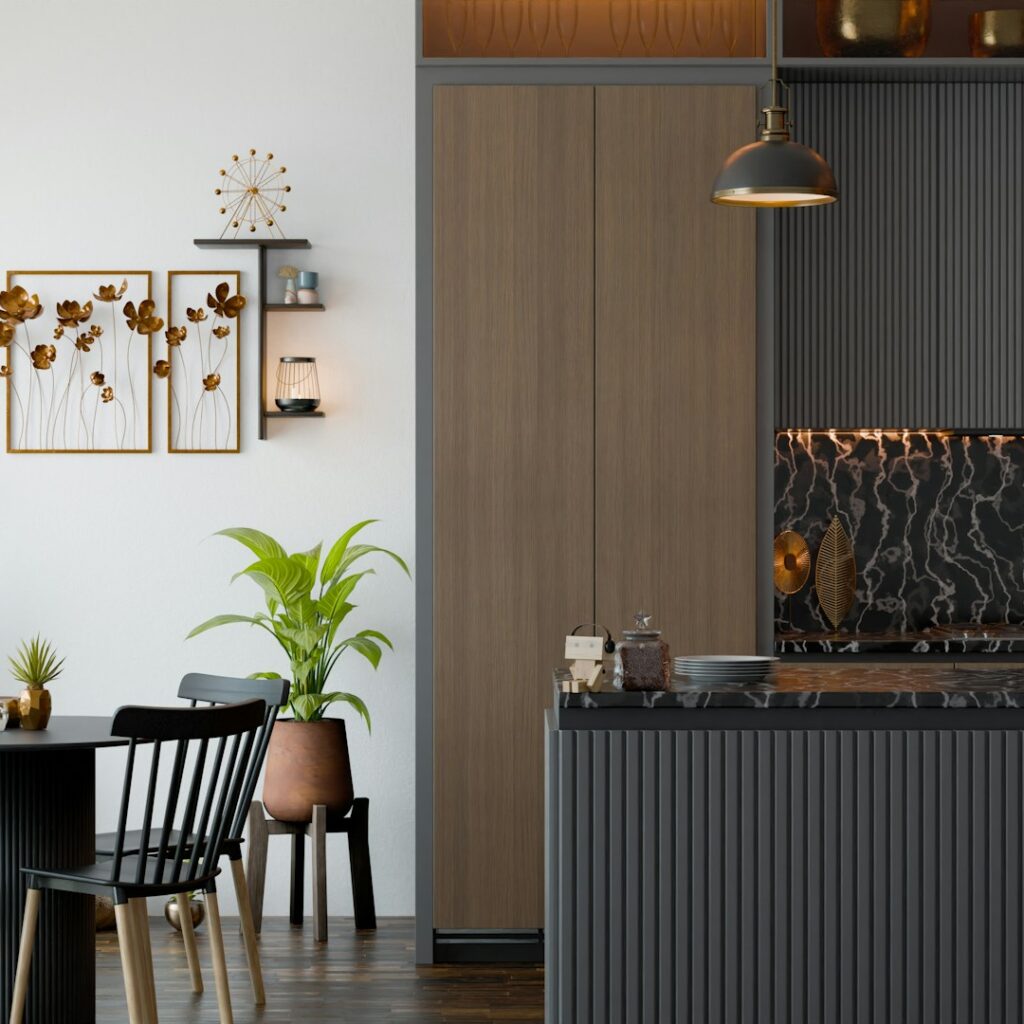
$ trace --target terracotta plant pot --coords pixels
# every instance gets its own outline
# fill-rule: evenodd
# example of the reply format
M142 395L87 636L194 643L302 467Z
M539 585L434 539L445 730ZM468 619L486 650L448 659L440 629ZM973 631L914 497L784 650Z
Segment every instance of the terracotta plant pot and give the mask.
M301 722L280 719L275 725L268 748L263 796L264 805L268 813L277 820L288 822L311 822L313 805L322 804L327 807L327 823L330 828L348 813L354 800L353 787L345 723L339 719L325 719L318 722Z
M27 688L21 693L19 701L20 724L23 729L30 730L45 730L51 715L51 693L43 687L37 688Z

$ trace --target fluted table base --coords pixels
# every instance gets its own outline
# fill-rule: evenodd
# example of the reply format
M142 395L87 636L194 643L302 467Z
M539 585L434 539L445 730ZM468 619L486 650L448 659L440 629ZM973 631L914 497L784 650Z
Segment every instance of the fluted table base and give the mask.
M40 747L31 753L22 748L4 751L0 743L0 1019L7 1019L13 989L26 889L22 866L56 867L90 863L94 860L95 815L95 750ZM93 897L59 892L43 892L26 1012L28 1024L91 1024L95 1021L95 910Z

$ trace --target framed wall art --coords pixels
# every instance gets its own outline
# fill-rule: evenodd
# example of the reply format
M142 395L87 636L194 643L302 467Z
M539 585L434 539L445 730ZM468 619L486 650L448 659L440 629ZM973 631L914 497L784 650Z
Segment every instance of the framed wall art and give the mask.
M151 451L151 337L165 326L151 298L151 271L8 271L5 290L0 294L0 374L6 382L6 451L13 453L144 453Z
M247 300L240 293L240 271L171 271L168 275L166 358L154 364L154 374L168 381L168 450L172 453L239 453L240 357L240 338L241 312Z

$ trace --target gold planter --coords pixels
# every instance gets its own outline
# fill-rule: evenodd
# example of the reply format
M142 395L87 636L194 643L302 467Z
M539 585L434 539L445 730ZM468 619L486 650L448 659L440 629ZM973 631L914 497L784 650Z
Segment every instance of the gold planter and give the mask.
M922 55L927 45L930 27L931 0L817 0L817 32L823 53L830 57L917 57Z
M21 694L19 700L20 727L27 730L45 730L51 715L51 694L45 687L38 688L26 688Z
M116 924L116 918L113 901L109 897L99 896L96 899L95 915L96 919L96 931L103 931L112 930Z
M176 897L172 896L165 904L164 911L165 918L172 928L180 932L181 926L179 915L179 908ZM193 897L189 900L190 913L193 928L197 928L203 921L205 917L205 907L203 902Z
M976 11L970 15L969 34L971 55L976 58L997 57L1024 57L1024 10L1014 9Z

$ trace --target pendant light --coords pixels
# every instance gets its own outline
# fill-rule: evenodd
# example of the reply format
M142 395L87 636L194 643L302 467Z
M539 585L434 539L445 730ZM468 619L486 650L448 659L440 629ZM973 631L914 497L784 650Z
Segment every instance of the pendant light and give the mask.
M773 0L772 9L770 104L762 109L761 140L737 149L726 159L714 183L711 200L719 205L757 207L797 207L829 204L838 200L838 190L834 176L827 162L815 150L790 140L788 106L780 102L780 91L789 89L778 77L777 57L779 0Z

